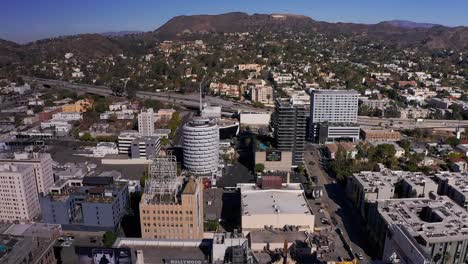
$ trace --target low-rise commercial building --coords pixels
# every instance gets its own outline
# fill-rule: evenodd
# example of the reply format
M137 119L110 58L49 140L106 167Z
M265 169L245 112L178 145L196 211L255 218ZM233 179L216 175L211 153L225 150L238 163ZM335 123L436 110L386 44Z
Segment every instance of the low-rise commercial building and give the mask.
M322 144L329 142L334 142L338 140L349 140L354 142L359 141L360 129L359 125L352 124L330 123L322 123L316 124L314 126L317 132L317 139L316 137L317 142Z
M82 119L82 113L78 112L60 112L52 115L52 117L54 120L69 121L77 121Z
M377 129L363 129L365 128L361 129L361 136L363 140L370 141L392 141L390 142L398 141L402 138L400 132L391 130Z
M266 228L273 229L281 229L287 226L292 226L296 228L300 231L314 231L314 222L315 218L309 207L301 184L291 183L281 184L280 189L269 188L268 185L263 184L261 189L257 184L244 184L242 183L237 185L240 190L242 207L241 213L242 231L245 233L256 230L262 230Z
M92 107L94 102L92 99L87 98L76 101L75 103L64 105L61 107L63 112L77 112L81 113L85 112L90 108Z
M104 157L107 155L112 155L120 153L115 142L99 142L93 149L93 156L96 157Z
M268 149L264 151L259 151L255 152L255 164L263 164L266 171L290 171L292 166L293 166L292 161L292 151L286 151L270 150Z

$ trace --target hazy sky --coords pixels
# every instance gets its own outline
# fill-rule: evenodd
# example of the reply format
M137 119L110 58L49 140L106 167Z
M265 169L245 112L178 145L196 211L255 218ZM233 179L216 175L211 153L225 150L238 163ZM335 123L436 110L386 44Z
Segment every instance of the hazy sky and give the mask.
M72 34L130 30L149 31L155 29L174 16L197 14L216 14L234 11L241 11L249 13L291 13L307 15L317 20L336 22L376 23L382 21L396 19L409 20L417 22L428 22L453 26L468 25L468 0L325 0L177 0L41 0L3 0L0 15L0 38L22 43L47 37Z

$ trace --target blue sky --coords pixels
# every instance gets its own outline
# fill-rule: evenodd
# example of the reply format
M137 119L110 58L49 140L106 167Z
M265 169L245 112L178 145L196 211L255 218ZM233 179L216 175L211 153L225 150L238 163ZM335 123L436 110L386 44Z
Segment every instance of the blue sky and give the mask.
M401 19L419 22L429 22L453 26L468 25L468 0L462 0L325 0L186 0L50 0L5 0L2 4L2 12L0 12L0 38L22 43L47 37L83 33L91 33L112 31L135 30L147 31L154 30L172 17L179 15L204 14L216 14L234 11L241 11L249 13L291 13L307 15L317 20L336 22L376 23L382 21L396 19Z

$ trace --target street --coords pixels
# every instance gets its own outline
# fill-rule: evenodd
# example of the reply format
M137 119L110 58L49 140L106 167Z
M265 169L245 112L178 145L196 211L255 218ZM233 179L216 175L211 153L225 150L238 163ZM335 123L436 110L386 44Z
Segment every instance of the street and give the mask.
M327 173L322 166L322 158L316 146L309 143L306 147L304 156L306 169L310 177L315 176L317 177L317 185L323 187L323 196L317 200L322 203L322 207L324 208L324 214L329 218L329 222L335 225L341 229L344 238L350 246L354 254L361 253L364 259L360 263L368 263L371 258L369 257L370 251L368 250L369 246L365 233L365 224L359 215L354 209L351 203L347 198L344 186L338 183L332 178ZM354 258L354 256L349 256L350 258Z

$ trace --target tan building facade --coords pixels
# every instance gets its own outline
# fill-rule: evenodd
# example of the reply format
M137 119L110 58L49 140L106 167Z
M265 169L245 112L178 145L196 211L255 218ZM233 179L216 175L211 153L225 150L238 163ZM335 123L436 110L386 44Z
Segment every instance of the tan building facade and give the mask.
M204 223L203 210L203 186L200 181L194 178L189 178L183 185L179 201L175 202L171 201L164 201L155 197L149 197L148 193L144 194L140 203L140 219L142 238L146 239L150 238L159 239L198 239L203 238L203 227ZM159 197L159 194L154 195Z
M40 215L40 207L35 178L34 173L34 166L32 165L21 164L17 165L13 164L4 163L0 165L0 221L10 222L17 221L30 221L32 220Z
M400 132L391 130L383 130L365 129L361 129L361 136L363 140L370 141L386 141L390 142L395 141L399 141L401 137L401 136Z
M81 113L85 112L90 108L91 108L93 104L93 100L91 99L89 99L85 98L87 99L82 99L75 102L75 103L64 105L62 107L62 111L65 112L77 112Z
M279 154L274 155L275 157L276 158L271 158L272 155L267 151L259 151L255 153L255 164L262 164L265 166L265 170L268 171L290 171L292 166L292 152L290 151L274 151L281 154L277 155Z
M273 99L273 88L270 86L257 86L252 89L252 101L257 102L264 104L269 105L273 104L274 100Z

